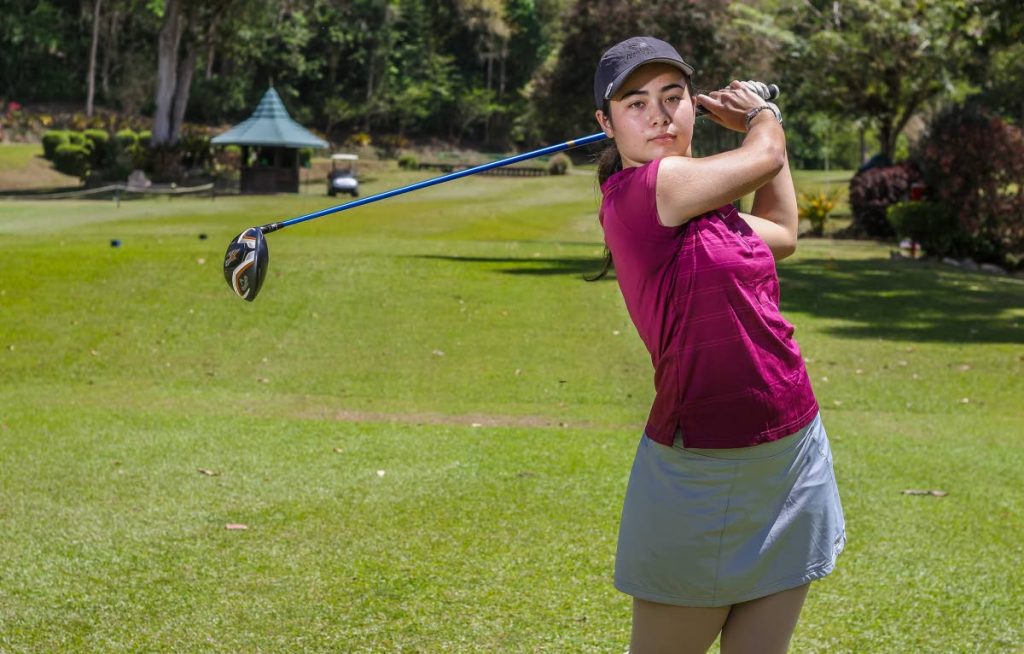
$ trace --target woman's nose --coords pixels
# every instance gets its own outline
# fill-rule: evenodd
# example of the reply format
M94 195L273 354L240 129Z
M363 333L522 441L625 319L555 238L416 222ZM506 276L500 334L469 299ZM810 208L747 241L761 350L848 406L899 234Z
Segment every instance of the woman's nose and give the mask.
M651 121L653 125L667 124L671 122L671 115L667 110L667 108L661 105L656 105L651 118Z

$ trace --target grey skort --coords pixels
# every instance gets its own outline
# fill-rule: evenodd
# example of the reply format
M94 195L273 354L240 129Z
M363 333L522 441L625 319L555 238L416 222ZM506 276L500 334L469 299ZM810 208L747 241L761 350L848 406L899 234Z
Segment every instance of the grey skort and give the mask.
M819 414L798 433L752 447L728 449L683 448L678 434L672 448L641 436L625 496L616 555L614 584L618 590L643 600L685 606L727 606L789 589L830 574L845 544L845 521L833 469L831 449Z

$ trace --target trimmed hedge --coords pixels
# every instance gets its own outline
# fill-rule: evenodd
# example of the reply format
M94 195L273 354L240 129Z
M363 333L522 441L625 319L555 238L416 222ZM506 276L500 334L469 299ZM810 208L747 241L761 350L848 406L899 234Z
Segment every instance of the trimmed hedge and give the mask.
M82 133L85 139L90 156L90 170L98 170L104 167L105 162L109 159L111 154L108 147L110 136L105 130L95 129L86 129Z
M76 176L83 178L88 175L90 160L90 152L87 146L83 144L77 144L69 143L60 145L55 149L54 164L56 169L64 174Z
M51 130L44 133L42 139L42 143L44 151L44 157L48 160L53 160L58 146L70 143L68 132L64 130Z
M121 129L114 136L114 140L120 150L124 150L129 149L134 146L139 144L139 135L131 129Z

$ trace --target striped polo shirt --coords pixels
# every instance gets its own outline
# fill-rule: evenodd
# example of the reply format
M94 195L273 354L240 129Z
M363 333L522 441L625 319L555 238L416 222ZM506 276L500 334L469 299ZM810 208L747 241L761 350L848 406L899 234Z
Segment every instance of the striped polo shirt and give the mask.
M779 313L779 286L773 254L731 205L722 206L674 228L660 224L656 206L656 183L659 159L614 173L602 186L601 220L607 247L612 253L617 280L629 314L650 355L654 369L655 397L644 432L653 441L670 446L679 431L685 447L712 448L739 448L772 441L798 431L815 417L818 407L791 324Z

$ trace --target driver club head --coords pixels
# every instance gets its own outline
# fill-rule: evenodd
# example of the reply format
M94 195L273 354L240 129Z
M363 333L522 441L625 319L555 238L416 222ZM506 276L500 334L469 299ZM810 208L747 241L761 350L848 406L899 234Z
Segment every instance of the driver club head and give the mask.
M224 275L227 283L236 295L247 301L253 301L259 292L265 277L269 263L269 250L262 230L258 227L252 227L239 234L228 246L224 261Z

